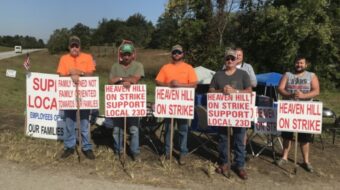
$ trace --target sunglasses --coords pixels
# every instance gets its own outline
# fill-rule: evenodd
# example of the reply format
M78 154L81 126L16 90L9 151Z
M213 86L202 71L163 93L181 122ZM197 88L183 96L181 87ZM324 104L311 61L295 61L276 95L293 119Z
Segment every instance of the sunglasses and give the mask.
M133 54L129 53L124 53L122 54L123 58L125 56L131 56Z
M233 57L229 56L224 59L227 61L232 60L230 61L235 61L235 57Z
M183 54L183 52L178 50L174 50L176 51L172 51L172 55L179 55Z
M79 48L79 45L77 44L71 44L70 47L73 48Z

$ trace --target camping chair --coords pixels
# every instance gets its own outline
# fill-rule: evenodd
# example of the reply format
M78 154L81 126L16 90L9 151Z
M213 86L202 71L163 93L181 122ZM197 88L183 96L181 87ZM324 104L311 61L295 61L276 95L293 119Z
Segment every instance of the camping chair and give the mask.
M337 118L335 112L328 108L327 107L323 107L322 115L323 119L325 118L329 118L334 120L333 124L332 124L329 126L324 126L323 128L324 131L328 131L332 133L332 143L334 146L335 142L337 129L338 131L340 128L340 117ZM322 136L322 134L320 134L319 137L320 137L320 141L322 146L322 150L324 150L324 144ZM314 137L313 135L313 139L312 143L314 141Z
M194 134L193 136L198 143L198 145L188 153L191 154L196 151L200 148L204 148L207 152L212 152L211 149L206 146L209 143L213 142L213 135L217 135L217 128L212 127L208 126L207 117L207 110L204 106L200 105L196 105L198 106L195 106L195 114L193 122L192 120L190 131L193 132L197 132L198 134L199 135Z
M140 130L144 136L147 141L148 139L148 141L158 155L160 151L159 150L155 144L154 141L156 139L161 139L164 133L165 133L164 128L164 119L160 120L160 119L155 117L153 113L154 109L154 104L150 102L147 102L147 112L146 117L142 117L140 121ZM156 135L156 131L161 127L162 127L159 138Z
M273 158L275 161L276 157L276 153L275 148L276 143L280 143L279 144L282 150L283 148L282 142L280 138L280 133L272 134L261 134L255 133L255 129L253 128L253 130L249 136L247 140L247 144L249 145L253 157L257 157L266 149L268 149L269 147L273 154ZM267 96L261 95L257 95L256 98L256 106L272 107L273 103L272 101L273 99ZM261 140L261 142L264 144L260 145L260 150L256 153L255 153L252 142L256 136L257 137ZM255 123L254 125L252 127L255 127Z

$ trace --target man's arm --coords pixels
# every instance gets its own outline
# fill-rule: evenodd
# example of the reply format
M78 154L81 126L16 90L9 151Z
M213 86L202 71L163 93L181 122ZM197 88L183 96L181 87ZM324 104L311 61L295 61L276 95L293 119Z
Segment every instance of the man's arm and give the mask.
M257 81L255 73L252 66L249 64L249 74L251 85L254 89L257 85Z
M223 89L220 89L218 90L214 88L209 88L209 91L207 92L215 93L219 93L223 92Z
M285 89L287 82L288 78L286 74L280 79L280 80L278 88L278 92L281 93L279 94L285 98L293 98L294 96L294 94L292 94L285 90Z
M192 88L196 88L197 86L197 82L185 83L180 83L176 80L172 80L169 85L171 87L179 87Z

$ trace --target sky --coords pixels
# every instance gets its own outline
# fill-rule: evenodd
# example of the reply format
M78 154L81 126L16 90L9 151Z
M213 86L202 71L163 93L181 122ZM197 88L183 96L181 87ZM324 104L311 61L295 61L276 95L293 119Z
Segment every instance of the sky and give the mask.
M78 23L81 23L91 28L97 28L98 24L103 18L110 19L118 19L125 20L130 16L136 13L140 13L145 17L147 21L151 21L155 25L159 17L164 11L167 0L0 0L0 36L8 35L12 36L16 35L31 36L44 40L46 43L54 30L64 28L71 28Z

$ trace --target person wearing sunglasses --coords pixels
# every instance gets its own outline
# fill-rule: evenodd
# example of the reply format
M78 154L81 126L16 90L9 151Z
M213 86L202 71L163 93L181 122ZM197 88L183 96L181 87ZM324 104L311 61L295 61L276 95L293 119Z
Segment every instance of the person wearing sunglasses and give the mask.
M231 49L227 49L225 53L225 70L217 71L213 77L209 87L209 92L228 94L237 93L251 93L252 89L250 80L249 76L246 71L237 68L236 55L236 51ZM246 128L240 127L233 127L233 147L235 156L234 159L234 167L236 172L240 178L244 180L248 178L247 174L245 170L245 145L243 141L246 133ZM219 154L219 165L216 169L216 172L225 175L228 171L228 165L231 162L228 160L227 143L227 127L220 127L218 131L219 135L219 144L218 148Z
M194 70L191 65L183 61L184 55L183 49L181 45L174 45L171 50L171 62L163 65L158 74L155 80L158 86L177 87L181 87L196 88L198 79ZM187 143L188 127L188 120L184 119L175 119L174 123L176 121L180 137L180 155L178 161L180 165L184 165L186 162L186 156L188 152ZM165 121L165 153L164 157L167 159L169 158L170 150L170 121L171 121L168 117Z
M123 85L127 89L133 84L137 84L140 79L144 77L144 69L143 64L135 60L136 56L135 48L131 41L125 41L118 49L118 63L114 63L112 66L109 77L109 84L116 85ZM134 161L140 162L141 160L140 156L139 135L139 117L127 117L126 120L130 136L130 151L133 162ZM113 120L113 129L114 149L115 155L119 158L123 155L123 141L124 117L114 117Z
M72 81L77 85L80 77L85 76L91 76L95 70L95 66L94 61L92 55L85 53L81 52L81 42L78 36L71 36L69 40L69 53L61 57L58 66L57 73L61 76L67 77L71 77ZM62 155L61 154L61 159L65 159L73 154L75 150L76 142L76 135L75 131L76 123L76 114L77 110L64 110L65 117L66 121L66 127L64 131L64 151ZM82 150L84 154L87 158L91 160L95 159L92 149L92 145L90 141L89 130L89 120L90 110L80 110L80 120L82 140Z

